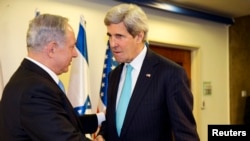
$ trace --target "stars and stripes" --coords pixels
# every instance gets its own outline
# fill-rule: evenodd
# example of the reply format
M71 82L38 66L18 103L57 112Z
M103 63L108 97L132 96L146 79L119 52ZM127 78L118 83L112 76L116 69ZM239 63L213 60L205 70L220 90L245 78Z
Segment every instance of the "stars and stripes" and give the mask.
M107 47L105 55L105 57L103 71L101 84L100 93L100 98L98 106L98 111L104 111L106 109L107 103L107 96L108 80L108 76L109 72L115 68L118 64L119 63L115 61L115 59L112 54L111 50L109 46L109 40L107 43Z

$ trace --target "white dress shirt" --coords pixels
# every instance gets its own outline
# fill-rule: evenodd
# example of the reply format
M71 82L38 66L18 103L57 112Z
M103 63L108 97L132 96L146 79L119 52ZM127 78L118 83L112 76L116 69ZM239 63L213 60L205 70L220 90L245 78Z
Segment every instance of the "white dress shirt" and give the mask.
M129 63L133 68L132 73L131 71L132 75L132 86L131 95L132 95L135 85L136 82L141 69L142 64L145 57L146 56L147 48L145 45L143 49L137 57L132 60L133 61ZM126 71L126 67L127 63L125 63L123 67L123 68L119 84L118 92L117 96L116 105L117 108L118 103L121 93L121 92L125 78Z

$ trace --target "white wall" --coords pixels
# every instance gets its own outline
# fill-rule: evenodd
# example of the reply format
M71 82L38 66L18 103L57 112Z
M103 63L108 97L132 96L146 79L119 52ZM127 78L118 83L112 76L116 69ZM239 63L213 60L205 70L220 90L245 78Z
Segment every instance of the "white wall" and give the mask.
M0 60L0 98L1 100L2 93L4 86L3 81L3 77L1 63L1 57Z
M216 124L218 123L225 124L229 123L229 106L228 49L228 27L225 25L209 21L178 15L143 7L149 18L149 24L150 28L149 35L149 40L170 44L174 44L183 46L187 46L194 49L192 63L192 89L195 99L195 114L198 124L199 133L202 141L207 140L207 124ZM35 16L35 10L37 9L42 13L58 14L69 18L71 24L77 34L78 30L79 20L81 13L85 17L87 24L86 28L89 60L92 91L94 96L91 96L97 101L100 89L101 77L106 46L106 28L103 23L104 14L110 7L119 3L111 0L36 0L0 0L0 54L4 84L6 84L12 74L19 65L21 61L26 55L26 31L28 26L28 22ZM208 96L203 96L203 81L210 81L212 85L212 95ZM61 76L66 86L68 83L69 72ZM200 110L202 101L205 101L206 106L204 110ZM93 102L94 108L98 102Z

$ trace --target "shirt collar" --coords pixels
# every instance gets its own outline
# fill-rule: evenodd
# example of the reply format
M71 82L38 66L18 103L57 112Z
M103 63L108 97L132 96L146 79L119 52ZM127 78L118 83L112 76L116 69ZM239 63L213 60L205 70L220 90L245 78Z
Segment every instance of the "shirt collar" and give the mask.
M143 49L139 54L140 55L135 56L137 57L135 58L129 63L133 68L133 69L140 70L141 67L144 59L146 55L147 49L147 48L145 45ZM126 62L125 64L127 64Z
M34 63L40 67L48 73L57 84L59 81L59 79L57 75L51 70L46 66L39 62L27 56L28 57L24 57Z

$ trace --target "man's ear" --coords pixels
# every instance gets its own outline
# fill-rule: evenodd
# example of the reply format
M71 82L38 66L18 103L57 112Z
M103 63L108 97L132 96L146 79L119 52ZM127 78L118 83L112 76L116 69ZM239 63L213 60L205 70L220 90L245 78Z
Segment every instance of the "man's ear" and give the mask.
M52 57L54 54L56 49L57 43L53 41L49 42L45 48L46 52L49 57Z
M139 43L141 43L142 42L145 35L144 32L140 32L136 37L137 37L136 41Z

